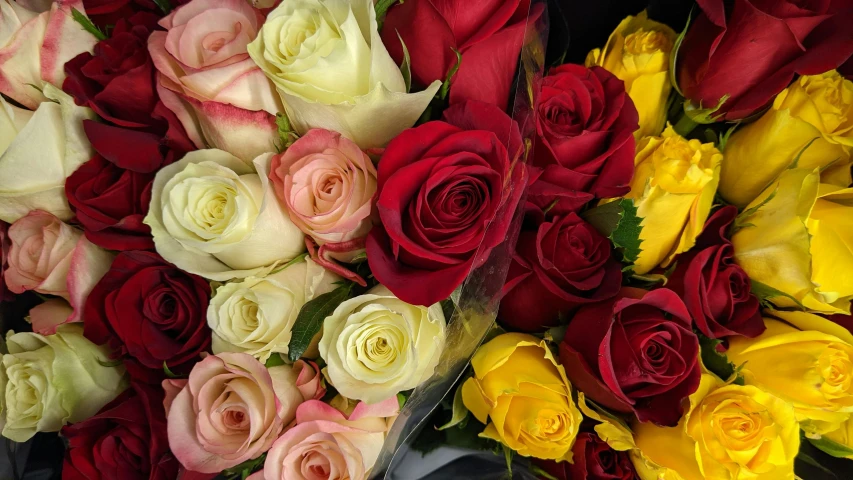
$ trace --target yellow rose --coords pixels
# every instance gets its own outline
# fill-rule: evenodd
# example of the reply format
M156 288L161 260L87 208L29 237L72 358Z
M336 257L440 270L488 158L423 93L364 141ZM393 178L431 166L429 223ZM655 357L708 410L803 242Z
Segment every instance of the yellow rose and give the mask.
M571 389L563 368L556 360L544 341L530 335L515 333L501 335L480 347L472 359L474 377L468 379L462 386L462 396L465 405L482 424L492 420L480 436L498 441L523 456L569 462L572 458L571 448L577 435L582 419L580 412L572 400Z
M629 16L623 20L611 35L604 49L593 49L586 58L586 67L595 65L603 67L625 82L626 90L636 106L639 116L639 128L635 133L635 138L659 135L664 129L666 118L666 105L671 89L669 74L670 54L677 34L668 26L648 19L647 13L643 11L637 17Z
M625 197L632 199L642 220L641 252L633 270L639 274L647 273L658 265L668 266L676 255L690 249L703 228L710 211L719 179L719 167L722 156L712 143L704 144L697 140L686 140L668 127L661 137L647 137L638 142L635 160L635 171L630 193Z
M819 184L820 176L817 169L792 169L785 172L746 208L750 212L740 222L746 225L732 236L736 261L746 272L752 280L765 284L789 296L772 296L771 301L779 307L795 307L799 304L809 310L828 313L849 313L853 291L853 188L844 189L826 184Z
M779 312L771 312L775 318L765 318L766 331L757 338L732 337L727 355L733 363L743 366L741 371L747 383L756 385L792 404L803 429L809 434L818 435L835 430L848 419L853 411L853 335L842 327L822 317L804 312Z
M851 183L850 165L853 142L853 82L845 79L834 70L821 75L804 76L777 96L772 106L759 120L736 131L726 144L719 189L722 197L729 202L742 207L758 196L762 190L788 168L801 151L797 167L810 169L831 167L822 172L821 182L846 187Z
M725 385L712 375L705 374L702 378L699 388L690 397L690 409L675 428L657 427L649 422L634 425L635 439L638 446L652 462L676 471L686 480L794 480L794 460L799 450L799 430L793 408L783 400L754 386Z
M833 456L847 458L853 460L853 417L844 422L838 429L823 435L820 439L812 440L813 444Z

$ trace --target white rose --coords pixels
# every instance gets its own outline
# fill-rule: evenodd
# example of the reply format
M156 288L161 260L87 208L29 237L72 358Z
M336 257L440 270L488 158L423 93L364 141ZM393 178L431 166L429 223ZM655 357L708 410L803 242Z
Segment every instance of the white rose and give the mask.
M156 249L161 256L181 269L210 279L222 281L261 275L269 271L269 267L292 260L305 250L304 236L281 207L269 185L267 173L272 154L264 154L254 160L260 175L238 158L221 150L210 149L190 152L181 160L165 167L158 172L153 183L149 213L143 222L151 227Z
M45 85L44 93L51 101L40 103L35 113L15 107L0 99L0 220L12 223L33 210L45 210L63 220L69 220L73 216L65 195L65 180L80 166L91 158L94 153L83 130L83 120L97 118L89 108L75 106L73 98L51 85Z
M98 40L72 18L72 8L85 13L82 0L58 0L50 5L45 2L21 2L0 0L0 92L26 107L32 109L51 98L46 92L39 92L49 85L61 87L65 77L64 64L82 52L91 52Z
M343 396L373 404L389 398L400 392L417 387L432 375L445 345L445 319L439 303L428 307L410 305L395 297L386 287L379 285L365 294L343 302L324 322L322 337L319 344L319 351L327 366L323 371L327 379Z
M92 343L83 337L83 326L78 324L69 324L57 327L57 333L45 336L29 332L9 333L7 339L8 354L3 355L2 362L5 375L3 416L5 420L1 435L18 442L26 441L37 432L55 432L68 423L79 422L92 416L127 387L123 366L104 366L103 362L108 362L110 350Z
M287 354L293 326L302 307L316 296L332 291L337 287L334 283L342 278L326 270L307 258L265 278L250 277L238 282L232 282L218 288L211 300L207 313L208 324L212 330L212 348L214 353L230 351L249 353L265 363L272 353Z
M384 46L378 33L373 0L287 0L269 14L261 31L248 48L249 54L277 87L289 119L298 132L303 134L313 127L341 132L364 149L382 146L415 123L440 87L441 82L436 81L423 92L408 94L403 76Z

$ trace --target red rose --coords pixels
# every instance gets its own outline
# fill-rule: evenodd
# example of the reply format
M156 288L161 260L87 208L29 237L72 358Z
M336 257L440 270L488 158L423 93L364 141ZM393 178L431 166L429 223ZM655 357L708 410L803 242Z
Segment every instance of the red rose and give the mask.
M11 241L8 235L9 224L0 221L0 302L10 300L13 295L6 287L6 282L3 280L5 272L8 266L7 258L11 247Z
M741 335L752 338L761 334L766 329L760 311L760 301L751 292L750 280L744 270L733 261L733 245L726 237L726 232L738 214L737 207L727 206L717 211L707 220L702 234L698 237L694 248L678 258L677 268L670 277L667 285L682 298L698 329L705 335L712 338L720 338L732 335Z
M573 457L573 463L538 460L534 462L547 473L558 480L634 480L638 478L628 451L618 451L613 449L595 433L579 433L572 449Z
M211 342L210 332L206 322L206 312L210 297L210 285L200 277L183 272L152 252L133 251L119 253L108 272L94 288L87 299L84 311L84 335L97 344L107 343L121 355L128 355L147 368L161 372L165 362L173 371L187 371L198 358L200 353L208 350Z
M853 2L847 0L698 0L702 13L692 23L679 50L678 59L678 83L684 95L695 105L710 108L714 108L725 95L729 96L718 112L724 114L725 121L745 118L763 107L790 83L795 74L806 75L820 74L838 67L853 54L853 31L848 27L853 14Z
M700 382L699 341L691 329L690 315L681 299L669 289L658 289L649 292L633 288L623 288L616 298L596 304L581 307L570 322L560 349L560 359L572 384L596 402L611 409L623 412L633 412L643 422L650 421L663 426L676 426L683 413L681 401L695 391Z
M499 319L505 324L522 331L539 331L557 324L561 315L583 304L596 302L615 296L621 287L621 266L611 255L611 242L573 212L563 218L541 223L536 231L525 231L520 234L504 288L504 295L500 304Z
M161 387L132 382L131 387L107 405L96 415L82 422L62 428L62 433L68 442L62 473L62 480L169 480L177 478L179 464L169 451L166 434L167 426L163 404L164 394Z
M477 100L495 105L502 110L506 110L526 30L544 12L541 4L531 5L531 0L478 0L475 4L460 0L419 0L397 3L387 13L381 33L382 40L391 55L399 65L404 59L401 37L410 55L412 80L421 86L426 86L436 80L444 81L457 61L455 50L461 53L462 60L451 84L450 104L471 100Z
M157 26L158 16L143 12L118 21L110 37L97 43L92 53L85 52L65 63L66 78L62 88L73 97L78 105L87 106L109 123L119 126L157 131L165 129L162 119L153 118L151 114L159 99L156 90L153 62L148 52L147 41L150 34Z
M123 19L129 18L137 12L146 12L161 17L164 13L153 0L83 0L86 14L92 21L96 25L104 30L111 26L116 25ZM163 0L163 4L170 5L173 9L187 2L190 0Z
M604 198L621 196L629 192L634 166L635 142L633 133L638 127L638 113L624 87L624 83L603 68L566 64L553 69L542 81L540 99L535 118L537 136L533 164L541 169L531 187L529 201L544 209L550 207L560 214L577 210L594 198Z
M479 102L468 102L452 106L444 112L444 121L434 121L405 131L389 143L378 166L377 210L382 222L371 230L366 243L369 264L375 277L401 299L411 304L430 305L446 298L466 277L469 271L483 263L493 248L505 241L511 221L526 181L526 169L521 161L522 139L516 123L495 106Z

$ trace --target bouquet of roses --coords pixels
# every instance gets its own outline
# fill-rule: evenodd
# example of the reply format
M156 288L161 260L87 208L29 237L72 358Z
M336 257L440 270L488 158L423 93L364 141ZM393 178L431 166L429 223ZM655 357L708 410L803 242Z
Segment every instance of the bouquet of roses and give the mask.
M517 213L527 183L533 88L543 66L544 5L528 0L482 2L478 12L468 12L465 2L338 0L55 0L0 0L0 240L2 244L2 300L28 304L28 326L7 333L0 371L0 423L3 437L23 443L39 432L60 432L67 444L62 479L176 478L365 479L387 467L396 451L454 382L496 316L497 298L521 221Z
M472 367L431 423L438 429L424 434L416 446L425 451L443 443L503 452L542 479L795 479L816 477L802 472L814 467L844 479L853 467L830 457L853 459L853 196L851 173L853 142L853 82L844 76L853 48L853 1L816 1L700 0L691 17L678 19L682 34L640 12L616 25L606 43L588 53L584 63L553 65L537 85L535 136L523 226L502 293L497 329L473 357Z

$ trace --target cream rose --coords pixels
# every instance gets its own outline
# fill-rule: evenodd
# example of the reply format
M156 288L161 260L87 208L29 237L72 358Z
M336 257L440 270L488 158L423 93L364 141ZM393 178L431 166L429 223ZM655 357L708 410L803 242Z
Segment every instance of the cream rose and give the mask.
M103 366L110 356L110 349L96 345L84 338L82 324L60 326L54 335L43 336L32 332L8 333L6 341L9 353L3 356L2 361L6 379L4 390L5 403L2 414L5 421L1 435L18 442L24 442L39 432L58 432L64 425L88 419L127 387L123 366Z
M54 300L45 306L36 307L33 319L34 330L43 334L51 334L56 327L59 313L68 312L65 322L82 321L81 315L86 299L93 288L109 269L114 255L89 242L81 231L74 229L49 213L37 210L14 222L8 232L11 244L8 260L9 267L4 274L5 283L12 292L19 293L30 290L45 294L58 296L70 302L70 307Z
M358 404L348 415L318 400L304 402L298 409L296 415L297 424L274 443L266 458L263 470L252 475L249 480L304 480L347 479L356 480L367 479L381 452L388 429L399 411L397 398L391 398L376 405Z
M340 277L322 268L311 260L307 258L265 278L249 277L241 281L229 283L218 288L211 300L207 314L208 324L213 332L212 345L214 353L229 351L243 352L254 356L265 363L272 353L287 354L293 326L302 307L316 296L334 290Z
M410 305L396 298L385 286L379 285L365 294L345 301L324 321L322 337L319 344L319 351L327 366L323 371L327 379L343 396L369 403L376 403L394 396L399 392L415 388L432 375L445 345L445 319L439 303L428 307Z
M200 148L210 146L224 150L248 162L260 154L274 151L278 138L275 115L283 109L273 86L260 69L248 56L247 46L256 36L264 21L263 15L245 0L194 0L174 10L158 23L167 31L155 31L150 35L148 44L153 62L159 73L159 94L165 105L176 114L193 142Z
M416 122L439 88L442 82L436 81L423 92L408 94L402 73L387 51L380 38L372 0L291 0L280 3L269 15L259 34L248 48L249 54L277 87L289 119L299 133L304 134L313 127L341 132L362 148L380 147Z
M235 156L220 150L198 150L187 154L182 160L165 167L158 172L153 184L150 208L144 222L151 227L157 253L183 270L211 279L222 281L260 275L269 271L268 267L291 260L304 251L304 235L290 220L270 188L267 176L271 154L265 154L254 160L259 174Z
M0 220L11 223L33 210L39 209L52 213L64 221L73 217L65 195L65 180L80 166L91 158L94 153L83 131L83 120L97 118L90 109L76 106L72 98L52 85L45 85L43 94L53 101L42 102L34 113L10 105L0 98Z
M86 31L72 17L72 8L85 13L82 0L58 0L50 5L39 2L19 2L7 0L0 0L0 92L26 107L35 110L39 104L53 98L47 92L41 93L48 84L60 88L65 78L64 64L82 52L91 52L98 39Z
M377 189L377 172L370 158L351 141L343 137L339 133L320 129L313 129L280 154L273 156L270 171L270 179L280 200L284 202L291 219L305 234L310 236L321 245L328 243L341 243L363 239L372 227L371 214L374 195ZM348 263L359 253L364 251L363 247L353 245L342 252L333 254L334 258Z
M209 356L194 366L186 383L164 382L166 393L164 404L167 408L169 445L175 456L187 470L205 473L216 473L258 456L267 451L285 427L295 419L297 407L304 401L303 396L296 385L297 373L288 365L267 368L253 357L242 353L223 353Z

